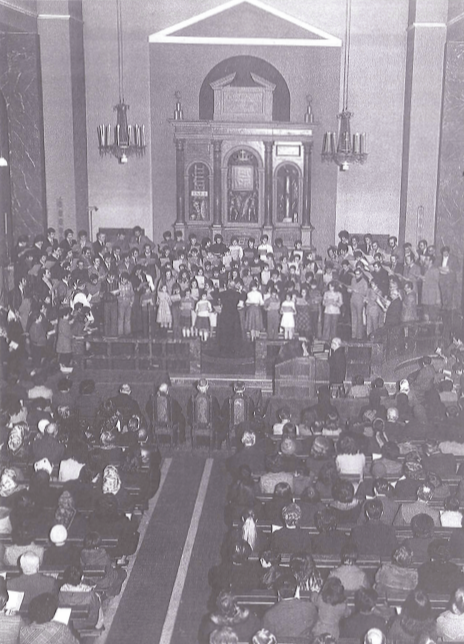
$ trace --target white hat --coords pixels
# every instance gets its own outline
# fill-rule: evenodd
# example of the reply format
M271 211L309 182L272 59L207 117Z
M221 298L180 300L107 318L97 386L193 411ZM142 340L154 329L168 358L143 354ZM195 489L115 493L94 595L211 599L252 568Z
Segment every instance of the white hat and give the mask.
M38 421L38 429L41 434L44 434L46 428L49 423L50 425L50 420L44 418Z
M50 532L49 538L52 543L56 545L60 545L65 543L68 535L66 528L62 525L58 524L53 526Z
M46 471L49 475L51 475L53 468L50 462L47 458L44 458L34 463L34 468L35 472L42 471L42 470Z

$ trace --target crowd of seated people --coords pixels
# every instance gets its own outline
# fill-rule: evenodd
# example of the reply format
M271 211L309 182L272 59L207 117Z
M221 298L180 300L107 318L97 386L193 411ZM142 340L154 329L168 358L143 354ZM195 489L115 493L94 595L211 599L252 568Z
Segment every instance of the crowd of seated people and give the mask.
M142 515L159 486L161 458L150 428L129 385L123 384L110 398L102 399L96 394L94 380L85 380L77 385L62 375L54 387L42 375L30 383L12 378L2 392L1 444L0 451L0 568L7 581L0 588L0 605L15 592L23 594L18 613L0 612L0 641L4 644L27 644L31 642L76 643L80 638L104 629L105 609L109 601L120 593L130 558L136 552L139 540L138 526ZM52 620L58 607L71 610L67 627Z
M200 625L199 642L203 644L222 642L274 643L355 641L361 643L462 641L464 637L464 486L462 480L464 406L459 403L457 415L427 416L413 416L414 396L390 395L370 386L370 398L355 417L341 417L343 405L339 411L323 386L317 404L302 410L300 415L288 405L277 411L274 425L271 418L259 431L247 424L240 428L241 443L228 462L230 480L224 514L227 530L220 550L221 560L208 572L211 591L207 612Z
M400 248L394 236L389 237L386 248L381 248L375 238L366 234L362 243L346 231L339 232L340 244L329 248L324 259L314 248L303 249L300 240L290 249L278 238L272 244L266 234L259 241L250 237L242 247L235 236L228 246L220 234L200 240L192 232L186 240L178 230L174 236L167 230L157 247L137 225L129 235L120 234L110 242L103 232L98 232L96 241L90 242L86 231L80 231L75 239L73 230L65 230L63 241L58 241L53 227L31 240L20 236L14 250L14 285L4 306L7 310L6 330L16 360L28 351L35 367L56 353L61 364L69 365L77 339L92 333L100 333L107 337L126 336L144 337L168 334L176 340L195 335L206 341L216 329L226 290L238 291L237 306L242 336L254 339L265 332L269 339L301 337L329 340L340 334L340 323L344 328L344 337L359 340L381 335L381 328L398 328L422 320L443 320L447 336L451 328L456 273L447 246L438 252L423 239L415 250L408 242Z

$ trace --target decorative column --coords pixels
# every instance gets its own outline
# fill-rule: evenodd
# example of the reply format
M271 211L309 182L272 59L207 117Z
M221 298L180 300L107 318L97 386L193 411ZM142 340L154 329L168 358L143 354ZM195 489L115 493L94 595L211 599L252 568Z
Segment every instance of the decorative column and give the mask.
M304 247L311 246L311 235L313 228L311 224L311 167L313 142L303 142L303 158L304 162L303 173L303 193L302 216L302 242Z
M263 232L269 235L269 238L272 239L272 221L273 199L273 151L274 141L265 141L264 144L265 151L264 166L264 223Z
M176 139L175 143L176 147L176 218L175 229L184 231L185 227L185 190L184 185L185 163L185 139Z
M426 238L430 244L435 241L435 219L437 200L437 192L443 94L443 75L447 34L448 4L447 0L418 0L411 5L407 35L404 112L403 156L401 182L399 236L400 245L405 241L411 242L414 247L421 238ZM433 56L428 55L433 51Z
M88 139L87 124L91 122L86 106L86 83L88 92L91 82L87 82L84 64L84 23L78 11L70 10L69 3L38 3L39 18L37 25L40 42L40 74L42 81L41 93L43 104L43 131L45 154L45 172L48 225L56 228L58 237L63 234L63 229L70 228L75 231L86 230L92 235L89 229L89 204L95 203L101 207L103 203L95 196L89 197L88 157L87 150ZM92 124L89 147L97 147ZM59 198L63 201L62 220L56 204ZM67 73L59 73L56 66L59 59L62 71L66 69ZM57 133L66 133L65 137ZM86 14L86 27L88 18Z
M222 179L221 175L222 147L222 140L214 140L213 143L213 227L221 227L222 223Z

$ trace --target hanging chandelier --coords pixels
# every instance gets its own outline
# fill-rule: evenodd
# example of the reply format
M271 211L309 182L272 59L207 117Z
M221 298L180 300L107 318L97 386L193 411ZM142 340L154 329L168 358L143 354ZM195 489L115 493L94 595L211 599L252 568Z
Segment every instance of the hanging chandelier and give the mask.
M323 161L328 162L335 162L339 167L341 171L349 171L349 163L359 163L363 164L367 159L367 137L366 133L359 133L351 134L351 126L350 119L355 115L348 108L349 71L350 61L351 19L351 0L346 0L346 18L343 77L343 100L342 111L336 116L339 120L338 138L336 132L328 132L324 133L322 152L321 156Z
M145 125L128 125L128 115L129 105L125 103L124 96L124 57L121 0L116 0L117 14L118 58L119 102L113 109L116 111L116 124L113 128L110 124L103 124L98 126L97 130L100 156L109 155L115 156L121 165L127 163L130 155L143 156L146 148Z

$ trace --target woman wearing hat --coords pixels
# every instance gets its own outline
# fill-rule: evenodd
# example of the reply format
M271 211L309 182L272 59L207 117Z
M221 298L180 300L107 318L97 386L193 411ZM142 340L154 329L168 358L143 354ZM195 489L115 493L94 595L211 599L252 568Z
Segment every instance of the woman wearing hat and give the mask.
M111 495L116 499L119 510L125 513L129 513L133 512L135 505L134 498L129 493L123 485L118 468L114 464L109 464L103 470L101 482L101 493L104 495Z
M282 517L284 524L283 528L274 532L271 539L271 551L282 554L310 553L312 548L311 541L311 537L308 530L305 530L300 527L302 513L301 508L297 503L291 503L282 509Z
M237 641L248 643L261 626L261 620L252 612L246 608L241 608L237 603L233 595L227 591L222 591L218 596L216 602L215 609L203 619L199 629L198 640L200 644L208 644L213 641L210 638L210 634L219 630L224 630L227 626L237 637ZM231 644L235 639L220 639L218 637L214 641L219 644L225 641ZM229 632L226 637L233 637Z

